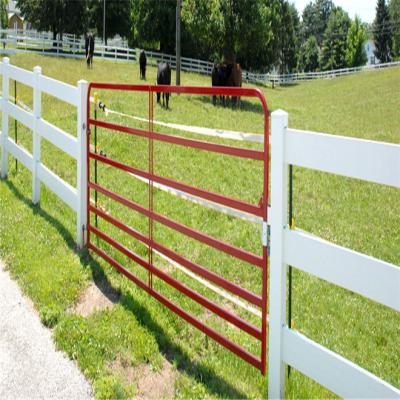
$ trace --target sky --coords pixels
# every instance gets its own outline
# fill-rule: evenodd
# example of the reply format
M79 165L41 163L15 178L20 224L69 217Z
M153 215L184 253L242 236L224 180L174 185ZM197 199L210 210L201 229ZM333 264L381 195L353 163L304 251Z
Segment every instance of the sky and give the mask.
M340 6L347 12L352 19L357 14L361 18L363 22L372 23L375 17L376 8L377 0L332 0L336 6ZM311 0L291 0L291 2L295 4L301 16L303 10L307 4L311 2Z

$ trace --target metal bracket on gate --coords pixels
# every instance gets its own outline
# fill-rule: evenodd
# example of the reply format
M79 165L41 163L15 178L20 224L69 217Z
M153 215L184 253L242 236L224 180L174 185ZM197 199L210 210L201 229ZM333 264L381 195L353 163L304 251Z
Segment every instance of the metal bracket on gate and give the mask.
M269 253L270 243L270 226L267 221L263 221L262 226L262 234L261 232L262 245L265 247L267 247Z

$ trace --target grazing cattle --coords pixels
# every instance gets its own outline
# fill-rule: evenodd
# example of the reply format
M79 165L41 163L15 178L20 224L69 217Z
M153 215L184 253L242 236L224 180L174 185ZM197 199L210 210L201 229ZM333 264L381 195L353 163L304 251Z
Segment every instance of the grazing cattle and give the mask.
M241 69L239 64L233 63L231 64L215 64L212 71L212 86L226 87L227 86L242 87L242 74ZM239 105L240 99L238 98L232 98L232 104ZM225 96L220 96L221 103L225 106ZM216 105L216 96L213 96L213 104Z
M139 61L140 67L140 79L142 79L146 80L146 69L147 61L146 54L144 50L141 50L140 53Z
M228 79L228 82L227 86L238 87L242 87L242 71L240 65L241 64L236 63L232 65L232 68L230 76ZM237 107L241 106L240 105L240 97L232 97L232 103Z
M93 62L93 58L95 41L94 36L91 34L93 33L90 33L86 35L85 40L85 51L87 66L88 68L92 68Z
M160 63L159 65L158 63L157 80L157 84L160 85L170 85L171 83L171 68L169 64L167 63ZM163 102L163 106L165 106L164 102L164 98L166 98L166 108L168 109L169 98L170 94L168 93L164 93L162 94ZM157 102L160 103L161 93L157 92Z
M214 66L212 72L212 86L220 87L224 87L228 85L228 80L231 73L231 71L232 65L218 64L214 64ZM220 101L225 107L225 96L220 96ZM213 99L213 104L216 105L216 97L214 94Z

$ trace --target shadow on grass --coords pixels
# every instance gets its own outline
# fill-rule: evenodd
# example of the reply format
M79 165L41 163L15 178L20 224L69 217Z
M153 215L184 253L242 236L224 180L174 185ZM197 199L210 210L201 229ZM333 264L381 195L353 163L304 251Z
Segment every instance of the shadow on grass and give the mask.
M226 106L224 107L221 103L219 97L215 106L215 109L231 109L238 112L238 113L243 112L249 112L263 115L264 111L262 105L257 98L258 103L254 103L242 97L240 102L240 106L239 108L235 106L230 98L226 100ZM212 104L212 96L208 96L204 95L205 96L196 96L196 99L204 103ZM268 98L267 103L268 105Z
M178 369L182 371L207 387L209 391L217 396L233 398L247 398L246 394L239 391L219 376L211 369L192 360L189 356L182 348L169 338L164 329L156 322L147 309L136 300L132 295L121 295L120 303L125 309L134 315L136 319L142 323L153 334L164 357L171 363L178 359ZM33 214L42 218L52 225L60 234L69 248L80 256L81 265L85 268L90 268L94 283L106 297L111 293L118 292L111 284L101 265L84 249L77 252L77 250L74 238L65 226L53 216L39 206L32 204L31 199L25 196L10 180L6 180L5 183L18 200L23 203L32 210Z
M123 294L119 302L128 312L132 313L139 322L149 330L156 340L161 353L171 364L178 361L177 368L205 386L216 396L242 399L247 397L245 393L240 392L218 375L211 369L192 360L188 354L175 342L169 338L166 332L162 327L152 316L148 309L141 304L130 294ZM102 291L116 290L112 286L100 264L92 257L88 254L81 259L83 264L91 269L94 282Z
M30 198L26 197L14 184L11 180L8 179L4 181L15 197L31 209L34 215L37 215L44 219L49 223L54 226L63 238L69 248L76 252L77 250L75 239L71 234L67 228L58 220L54 216L50 215L47 211L40 207L40 205L34 205Z

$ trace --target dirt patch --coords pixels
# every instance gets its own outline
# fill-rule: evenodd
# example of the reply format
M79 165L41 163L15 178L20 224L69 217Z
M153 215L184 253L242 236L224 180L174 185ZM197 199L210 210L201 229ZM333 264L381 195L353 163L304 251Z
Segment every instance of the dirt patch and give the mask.
M111 363L110 363L109 368L120 377L126 385L136 384L136 392L135 399L139 400L172 399L174 396L174 389L176 376L176 372L171 363L166 360L164 360L162 367L157 371L153 370L149 364L142 364L136 367L130 366L127 361L126 361L119 358Z
M81 296L78 303L75 308L75 312L85 317L89 316L89 315L95 311L110 308L119 301L120 293L117 291L106 282L102 282L98 283L92 283L84 292Z
M172 399L174 396L174 390L176 373L171 363L165 360L160 371L155 372L151 370L150 366L148 364L138 367L137 370L137 399Z

